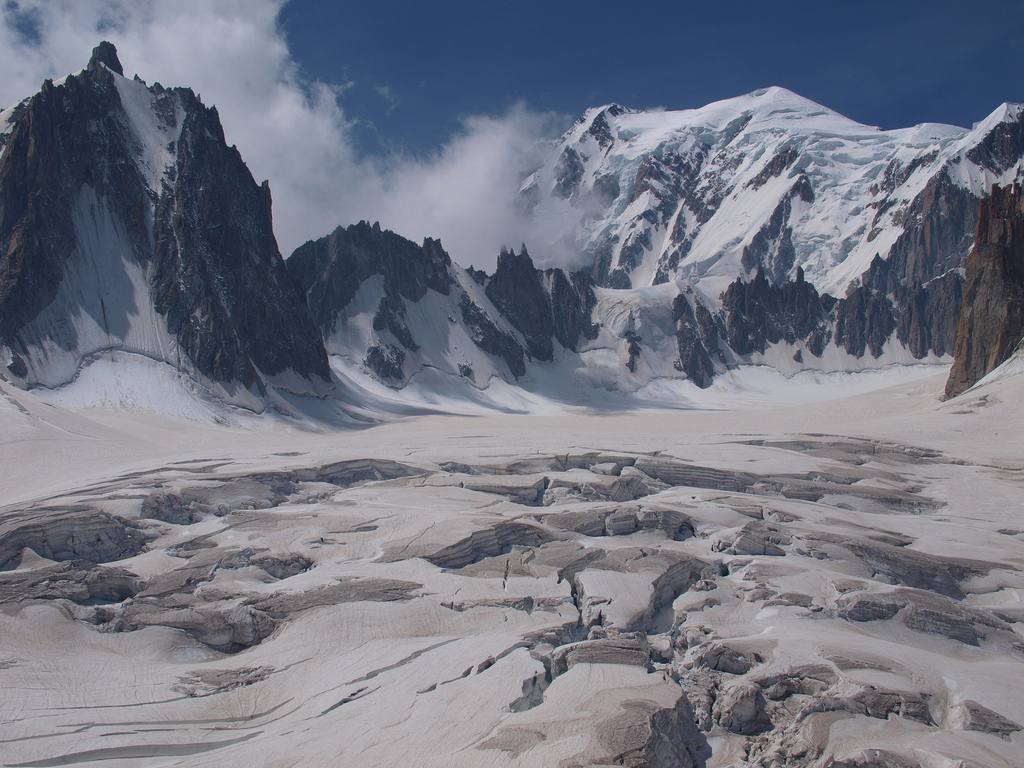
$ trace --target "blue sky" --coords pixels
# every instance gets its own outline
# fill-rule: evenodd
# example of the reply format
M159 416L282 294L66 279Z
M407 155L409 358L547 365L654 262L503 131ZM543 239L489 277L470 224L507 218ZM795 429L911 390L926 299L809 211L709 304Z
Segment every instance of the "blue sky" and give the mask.
M519 99L533 109L576 115L589 105L617 101L632 106L692 107L768 85L782 85L862 122L891 128L927 121L970 125L1004 101L1024 101L1020 61L1024 46L1024 4L1021 0L846 2L554 2L459 2L452 0L323 3L316 0L290 0L281 16L292 54L308 75L325 81L355 83L342 97L348 114L367 121L355 134L365 149L425 150L436 146L458 128L460 118L470 114L500 112Z

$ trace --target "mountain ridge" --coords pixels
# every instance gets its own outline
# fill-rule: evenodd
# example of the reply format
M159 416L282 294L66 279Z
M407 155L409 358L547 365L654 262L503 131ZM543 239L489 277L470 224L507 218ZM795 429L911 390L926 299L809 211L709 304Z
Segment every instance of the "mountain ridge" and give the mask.
M137 354L167 365L225 402L259 411L284 396L345 401L348 406L379 382L401 399L407 386L433 380L431 397L501 403L486 392L495 383L568 404L601 392L630 396L710 388L717 377L744 365L768 365L781 373L849 371L951 359L963 293L963 269L989 179L1019 178L1024 172L1024 107L1006 104L970 130L932 124L891 131L861 125L786 89L773 86L692 110L644 112L613 104L586 110L519 190L527 211L553 204L579 225L580 251L592 261L579 271L549 265L526 249L500 251L493 274L457 265L434 237L417 244L369 221L340 227L282 259L273 234L269 184L256 184L237 149L226 142L215 107L205 107L190 90L125 79L114 46L101 43L84 69L2 113L6 132L0 152L0 354L5 377L22 387L61 387L100 355ZM863 241L879 248L863 263Z

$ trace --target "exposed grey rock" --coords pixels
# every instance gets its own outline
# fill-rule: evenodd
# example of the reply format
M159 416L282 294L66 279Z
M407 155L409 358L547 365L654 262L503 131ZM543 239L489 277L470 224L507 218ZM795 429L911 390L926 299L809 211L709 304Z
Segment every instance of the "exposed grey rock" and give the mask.
M716 698L713 711L715 722L731 732L746 735L754 735L772 729L773 725L766 711L766 702L760 687L750 682L735 681L723 685Z
M405 358L405 352L399 347L395 345L379 345L370 346L362 363L383 381L405 382L405 374L403 366Z
M124 559L140 553L145 547L147 539L142 530L130 522L101 511L87 508L70 507L59 509L32 509L6 514L0 522L0 570L18 567L23 549L30 548L42 557L52 560L83 560L95 563L104 563Z
M741 257L741 263L748 272L758 269L766 269L773 282L780 282L787 277L795 262L796 255L792 240L792 230L789 221L794 201L814 202L814 194L811 183L806 175L800 174L787 192L782 198L767 221L755 234L748 245L744 246Z
M724 642L717 641L700 645L688 660L693 666L706 668L714 671L727 673L733 675L743 675L750 671L752 667L763 661L758 653L745 653L735 649Z
M535 547L553 539L552 535L539 527L517 522L502 522L490 527L476 531L466 538L432 553L423 555L425 559L442 568L457 569L486 558L508 553L513 546Z
M729 344L738 354L764 353L768 345L783 341L791 345L804 340L812 354L820 355L831 336L829 326L830 314L836 300L829 295L820 296L814 286L804 280L804 272L798 267L793 281L770 283L763 268L759 268L754 279L745 283L738 277L722 295L723 320Z
M958 728L993 734L1005 739L1009 739L1010 735L1022 730L1022 726L992 710L983 706L972 700L965 700L956 707L953 714L953 721Z
M589 277L583 274L567 273L560 269L537 270L524 245L519 253L503 249L498 258L496 272L486 281L486 293L498 310L524 335L530 355L537 360L550 361L553 357L553 340L557 340L564 349L575 350L581 338L592 338L597 334L590 317L596 300Z
M83 605L120 602L137 594L143 587L143 580L132 573L121 568L101 566L85 561L67 561L56 565L31 570L0 573L0 604L64 599Z
M721 358L719 343L721 332L720 324L712 315L705 305L694 296L684 292L676 297L673 303L672 311L676 326L676 334L678 357L677 368L701 388L709 387L715 374L715 361Z
M524 375L526 371L524 359L525 351L514 337L498 328L494 321L465 293L460 300L460 309L461 317L474 343L482 350L503 360L514 377L518 378Z
M313 317L325 335L333 330L340 314L349 304L364 281L377 274L383 278L382 296L389 300L400 298L418 302L429 289L446 296L452 290L453 280L450 274L451 260L438 241L428 238L420 246L380 226L362 221L347 227L339 227L327 236L301 245L287 261L288 269L305 294ZM373 322L382 328L394 325L399 319L384 314ZM395 334L401 337L408 329Z

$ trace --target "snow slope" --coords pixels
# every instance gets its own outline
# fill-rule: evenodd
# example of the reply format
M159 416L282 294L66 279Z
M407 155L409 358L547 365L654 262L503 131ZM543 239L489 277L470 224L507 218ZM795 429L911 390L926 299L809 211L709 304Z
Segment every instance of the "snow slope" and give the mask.
M866 764L876 749L894 766L1016 766L1023 745L1024 701L1018 691L1022 613L1020 494L1023 377L995 380L980 396L940 403L943 376L828 402L734 410L414 418L347 434L180 423L152 414L74 413L0 384L0 660L2 761L14 765L333 766L458 766L619 765L683 766ZM107 546L97 565L60 550L69 535L79 550Z

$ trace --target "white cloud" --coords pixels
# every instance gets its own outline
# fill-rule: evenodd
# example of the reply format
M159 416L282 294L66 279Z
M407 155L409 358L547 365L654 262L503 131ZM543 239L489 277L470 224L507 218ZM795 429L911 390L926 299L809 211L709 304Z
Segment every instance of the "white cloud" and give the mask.
M245 0L142 2L135 0L14 0L5 4L0 36L0 105L7 105L36 91L43 79L82 70L94 45L102 38L114 42L127 75L137 74L148 82L189 86L219 110L229 142L236 143L257 180L269 177L273 191L276 233L286 256L297 244L362 218L376 220L410 238L439 235L457 262L492 267L500 245L526 241L542 257L545 242L559 238L564 222L548 231L520 217L516 205L520 177L529 169L541 137L550 134L552 119L518 105L503 115L468 117L457 135L426 159L397 156L372 160L359 156L351 139L351 126L338 98L349 84L312 81L302 76L277 21L283 0Z

